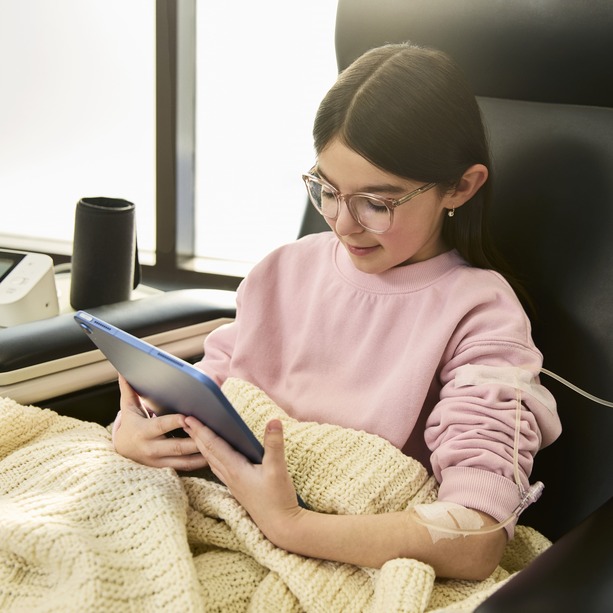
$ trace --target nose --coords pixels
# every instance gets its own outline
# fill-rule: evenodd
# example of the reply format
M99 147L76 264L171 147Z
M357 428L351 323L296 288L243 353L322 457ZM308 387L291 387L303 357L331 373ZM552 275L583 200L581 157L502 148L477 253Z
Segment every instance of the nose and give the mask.
M343 197L340 197L339 212L335 222L334 229L338 235L345 236L359 232L363 232L364 230L354 218L349 209L347 203Z

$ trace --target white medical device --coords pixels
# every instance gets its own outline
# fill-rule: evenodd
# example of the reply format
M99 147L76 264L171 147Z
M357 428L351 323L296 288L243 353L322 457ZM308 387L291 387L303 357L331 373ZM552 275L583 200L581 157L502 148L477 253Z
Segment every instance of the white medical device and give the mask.
M4 250L0 250L0 327L7 327L58 315L59 307L52 258L43 254Z

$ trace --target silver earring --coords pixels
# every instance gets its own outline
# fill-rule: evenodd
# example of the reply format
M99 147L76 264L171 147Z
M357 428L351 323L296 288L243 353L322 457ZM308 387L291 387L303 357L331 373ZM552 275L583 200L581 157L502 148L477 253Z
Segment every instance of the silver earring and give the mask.
M455 216L455 208L451 208L453 209L449 209L447 214L450 218Z

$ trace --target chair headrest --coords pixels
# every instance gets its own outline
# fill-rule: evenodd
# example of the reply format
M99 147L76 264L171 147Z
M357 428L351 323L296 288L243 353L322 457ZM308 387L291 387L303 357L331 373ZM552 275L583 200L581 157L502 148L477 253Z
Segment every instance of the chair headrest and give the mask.
M476 95L524 100L613 107L613 87L603 87L603 79L612 79L613 39L610 28L613 21L613 3L609 0L592 0L588 3L574 0L548 0L544 3L525 0L473 0L466 2L451 0L339 0L336 31L336 46L339 69L343 69L368 49L389 42L408 41L437 48L450 54L462 66Z

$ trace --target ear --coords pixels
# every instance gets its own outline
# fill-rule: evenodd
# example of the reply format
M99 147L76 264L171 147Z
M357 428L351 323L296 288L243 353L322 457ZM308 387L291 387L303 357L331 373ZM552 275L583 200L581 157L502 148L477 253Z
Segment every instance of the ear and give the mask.
M489 172L486 166L482 164L475 164L467 169L462 176L455 189L446 194L445 199L445 207L449 209L458 208L471 199L475 194L487 180Z

